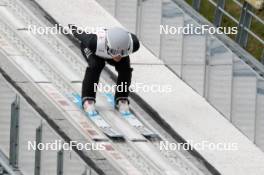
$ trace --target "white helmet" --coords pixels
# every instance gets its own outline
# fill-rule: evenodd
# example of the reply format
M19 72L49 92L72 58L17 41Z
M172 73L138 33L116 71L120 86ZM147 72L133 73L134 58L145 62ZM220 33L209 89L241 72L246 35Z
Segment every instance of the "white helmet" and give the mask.
M107 49L107 53L112 56L117 55L123 56L127 56L129 53L129 52L131 45L131 41L130 34L126 31L123 29L118 27L114 27L107 30L106 35L106 41Z

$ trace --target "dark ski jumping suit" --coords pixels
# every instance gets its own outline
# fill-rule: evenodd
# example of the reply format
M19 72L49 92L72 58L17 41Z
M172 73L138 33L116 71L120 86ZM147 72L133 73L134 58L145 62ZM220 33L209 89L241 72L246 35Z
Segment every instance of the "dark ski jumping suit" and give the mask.
M84 32L76 32L76 30L72 30L73 34L81 43L81 49L82 53L88 64L82 86L82 101L84 104L85 100L94 100L95 102L96 96L96 92L93 85L98 84L101 72L105 65L105 62L115 67L115 69L118 73L118 77L117 80L116 85L129 87L131 83L132 74L132 70L133 70L130 66L130 56L123 57L118 63L112 59L106 59L97 55L96 56L97 49L98 34L88 34ZM128 95L129 95L129 91L121 91L123 92L116 91L115 96L115 101L117 102L122 99L127 99ZM133 42L133 46L132 53L137 51L139 49L140 45L138 38L134 34L130 33Z

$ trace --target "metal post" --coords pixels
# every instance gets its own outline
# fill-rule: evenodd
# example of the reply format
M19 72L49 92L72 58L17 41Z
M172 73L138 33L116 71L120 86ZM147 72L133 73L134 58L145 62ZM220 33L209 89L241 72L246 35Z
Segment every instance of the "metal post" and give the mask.
M137 0L137 10L136 14L137 12L136 23L136 30L135 32L138 37L141 38L141 28L142 24L141 26L142 20L142 8L143 0Z
M83 171L82 175L87 175L87 171L88 167L86 165L84 172Z
M114 0L114 14L113 15L116 19L117 17L117 12L118 8L117 10L118 4L117 5L118 1L119 0Z
M41 173L41 150L37 149L39 148L37 146L35 153L35 170L34 175L40 175ZM36 130L36 145L37 145L42 142L42 123Z
M63 162L64 153L63 155L63 150L60 150L57 154L57 175L63 175L63 164L64 160Z
M92 170L93 169L89 168L89 175L92 175Z
M250 13L247 12L252 9L252 6L246 2L244 2L242 9L242 10L238 26L238 33L236 37L236 40L238 44L245 48L247 46L248 36L248 32L244 29L246 28L250 29L251 21L252 21L252 17Z
M262 54L261 58L261 62L264 66L264 48Z
M0 174L4 174L4 169L1 165L0 163Z
M200 10L201 0L193 0L192 5L195 10L199 12Z
M18 95L17 94L14 101L11 105L11 118L10 135L10 144L9 159L9 163L13 168L17 169L18 167L18 163L19 145L19 124L20 106L20 99Z
M217 4L215 12L214 21L214 25L217 27L221 26L223 13L220 9L220 8L223 9L224 9L225 5L225 0L217 0Z

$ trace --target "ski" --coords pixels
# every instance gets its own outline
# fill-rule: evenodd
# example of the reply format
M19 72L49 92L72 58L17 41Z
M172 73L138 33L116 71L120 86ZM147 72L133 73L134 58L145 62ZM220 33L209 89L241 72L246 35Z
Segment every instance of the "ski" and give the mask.
M124 113L120 113L121 118L125 120L132 126L142 135L146 138L148 139L157 138L159 139L160 138L158 134L155 133L145 126L133 113L129 111L129 112ZM114 97L112 93L104 93L104 95L107 99L107 100L114 109L115 107L115 102Z
M87 114L89 113L84 112L87 117L96 125L102 130L105 135L114 140L124 140L124 135L112 128L112 126L106 121L104 119L97 110L95 114L94 112L92 115ZM81 96L77 93L73 93L68 95L69 99L80 109L83 111L82 102Z

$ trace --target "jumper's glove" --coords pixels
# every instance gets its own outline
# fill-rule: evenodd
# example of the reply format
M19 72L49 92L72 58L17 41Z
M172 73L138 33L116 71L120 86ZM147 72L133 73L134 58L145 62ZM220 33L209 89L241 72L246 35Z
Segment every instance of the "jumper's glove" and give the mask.
M115 62L119 62L122 58L121 56L116 56L112 58Z

